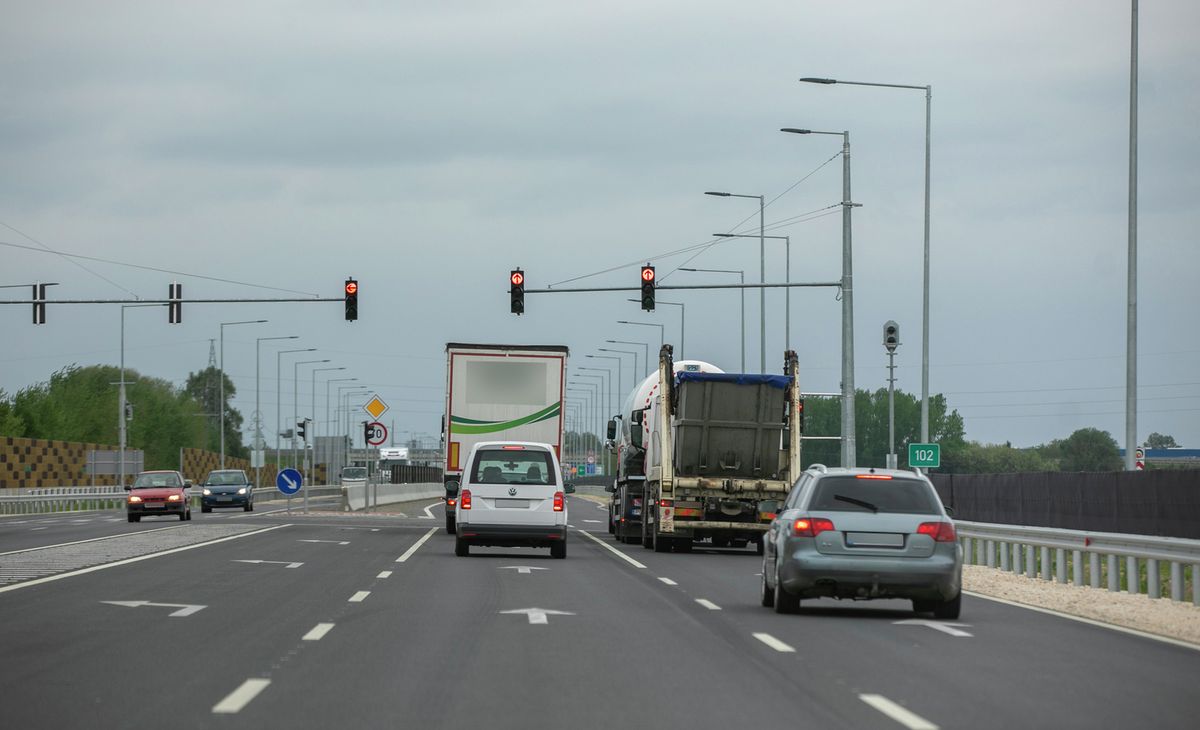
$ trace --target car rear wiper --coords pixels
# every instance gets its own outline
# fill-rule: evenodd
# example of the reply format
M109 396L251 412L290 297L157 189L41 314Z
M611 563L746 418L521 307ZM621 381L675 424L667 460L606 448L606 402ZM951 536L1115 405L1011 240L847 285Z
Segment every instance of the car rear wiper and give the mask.
M837 500L853 504L863 507L870 510L876 514L880 509L874 504L867 501L854 498L842 495L835 495L835 500Z

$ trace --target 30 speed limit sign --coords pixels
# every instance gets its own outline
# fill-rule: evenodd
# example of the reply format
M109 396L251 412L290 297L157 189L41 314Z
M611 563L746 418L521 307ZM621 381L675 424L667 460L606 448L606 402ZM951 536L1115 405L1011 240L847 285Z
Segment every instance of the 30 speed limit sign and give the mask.
M367 443L372 446L378 446L386 442L388 434L387 428L382 423L376 422L366 424L364 432L365 438Z

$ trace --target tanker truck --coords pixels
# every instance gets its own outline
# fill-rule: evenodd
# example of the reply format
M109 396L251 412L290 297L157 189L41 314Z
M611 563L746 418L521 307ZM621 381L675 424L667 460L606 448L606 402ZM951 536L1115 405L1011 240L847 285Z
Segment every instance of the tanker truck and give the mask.
M744 547L753 543L761 553L764 534L776 510L800 474L800 430L792 427L800 397L795 352L785 353L784 375L733 374L701 361L674 362L672 346L662 346L658 370L637 386L626 400L620 415L609 422L609 438L617 454L618 471L610 492L610 528L618 541L638 543L657 552L688 551L703 540L715 547Z

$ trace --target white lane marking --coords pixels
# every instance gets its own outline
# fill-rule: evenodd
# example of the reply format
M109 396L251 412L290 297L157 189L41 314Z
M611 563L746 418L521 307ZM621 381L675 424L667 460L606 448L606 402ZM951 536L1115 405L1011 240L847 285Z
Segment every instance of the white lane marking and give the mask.
M429 511L432 507L443 504L443 501L439 500L439 501L431 504L423 508L425 515L424 517L419 517L422 519L433 519L437 518Z
M664 577L658 577L658 580L669 586L675 586L679 584L671 579Z
M700 605L710 610L723 610L719 606L712 602L707 599L699 598L694 600Z
M879 694L860 694L859 699L896 721L910 730L938 730L938 726L919 716L900 705Z
M768 633L757 632L752 635L760 641L779 652L790 653L794 653L795 649L789 645L777 639Z
M600 539L585 531L577 530L577 533L586 537L594 541L601 546L637 568L645 570L646 566L606 543Z
M156 528L145 530L139 530L101 537L69 542L28 548L1 553L0 556L45 549L68 546L124 537L134 534L140 535L159 531L180 529L185 526L169 526L171 527Z
M347 602L362 602L370 595L370 591L357 591Z
M319 623L301 638L304 641L317 641L323 638L336 624L331 623Z
M327 543L341 545L346 545L351 544L347 541L328 540L312 539L300 539L299 542L312 543Z
M300 567L305 564L302 562L276 561L269 560L249 559L235 559L230 562L235 562L251 564L280 564L292 569Z
M213 707L212 712L218 714L233 714L238 712L242 709L270 684L272 680L257 678L247 680L240 686Z
M31 531L36 531L48 529L48 527L34 527L36 528L31 528Z
M497 569L515 569L518 574L531 574L531 571L536 570L548 570L548 568L527 566L502 566Z
M1116 631L1189 649L1200 651L1200 645L1177 639L1100 621L1027 604L964 590L963 593L970 596L1047 614L1070 620Z
M271 531L293 526L289 523L281 525L273 526L245 533L166 550L159 552L126 559L22 582L0 588L0 593L16 590L53 581L133 563L208 546L228 541L261 534Z
M407 561L435 532L439 528L432 528L402 555L396 559L395 563L402 563Z
M101 601L101 603L133 608L147 606L173 608L179 609L167 615L170 617L185 617L197 613L207 607L206 605L173 604L171 603L158 603L142 600L135 600L131 601Z
M599 520L583 519L585 520L581 520L585 523L590 523L601 524L602 522L603 521Z
M911 619L893 622L896 625L919 625L928 627L955 637L971 637L974 635L955 627L971 627L967 624L955 623L947 623L923 619Z
M577 615L573 613L555 610L535 608L528 608L526 609L521 609L501 611L500 614L526 614L528 618L529 624L546 625L549 623L547 617L551 615L562 616L570 616Z
M378 579L387 579L392 575L392 571L381 571L377 576Z

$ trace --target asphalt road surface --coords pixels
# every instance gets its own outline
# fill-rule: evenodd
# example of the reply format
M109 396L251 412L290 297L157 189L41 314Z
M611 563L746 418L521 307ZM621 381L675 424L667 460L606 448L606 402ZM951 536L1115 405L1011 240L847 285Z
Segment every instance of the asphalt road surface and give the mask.
M661 554L613 542L605 531L603 507L574 497L570 502L572 531L566 561L550 560L548 550L473 548L470 558L457 558L433 501L404 507L404 515L290 515L263 504L253 512L196 513L189 524L163 518L130 525L113 512L0 519L0 648L0 728L128 727L359 728L902 728L1123 727L1196 728L1199 712L1200 651L968 596L959 622L937 622L913 615L907 602L806 602L800 615L780 616L758 604L759 558L750 550L698 550L690 554Z

